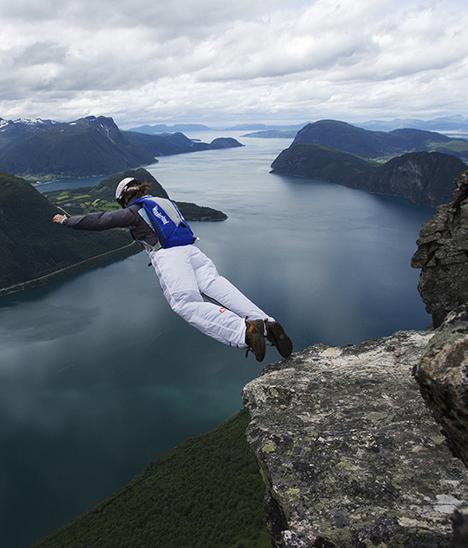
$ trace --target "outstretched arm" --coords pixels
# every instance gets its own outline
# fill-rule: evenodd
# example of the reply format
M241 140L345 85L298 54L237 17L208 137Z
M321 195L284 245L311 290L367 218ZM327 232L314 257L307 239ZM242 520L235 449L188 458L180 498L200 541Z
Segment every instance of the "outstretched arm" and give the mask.
M136 220L136 214L130 209L123 209L107 212L100 212L83 215L78 215L69 217L59 214L55 215L52 219L53 223L58 223L71 228L82 230L94 230L99 231L114 228L126 228L135 224Z

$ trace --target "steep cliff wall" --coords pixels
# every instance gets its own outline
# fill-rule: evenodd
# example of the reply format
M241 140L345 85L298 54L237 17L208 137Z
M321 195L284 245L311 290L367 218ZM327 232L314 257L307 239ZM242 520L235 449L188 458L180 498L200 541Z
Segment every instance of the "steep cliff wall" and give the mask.
M448 313L464 303L468 303L468 171L466 171L456 180L456 190L452 202L440 206L434 216L423 225L417 242L418 248L412 260L412 267L421 268L419 290L428 312L432 314L434 327L441 325Z

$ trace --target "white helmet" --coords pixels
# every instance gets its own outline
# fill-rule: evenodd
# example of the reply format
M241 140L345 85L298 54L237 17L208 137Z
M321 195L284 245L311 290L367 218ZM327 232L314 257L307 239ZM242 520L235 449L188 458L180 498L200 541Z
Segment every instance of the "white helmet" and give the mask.
M135 188L137 188L138 184L135 178L131 177L127 177L123 179L122 179L118 184L115 191L115 198L118 202L121 199L125 191L129 190L129 186L132 182L136 184Z

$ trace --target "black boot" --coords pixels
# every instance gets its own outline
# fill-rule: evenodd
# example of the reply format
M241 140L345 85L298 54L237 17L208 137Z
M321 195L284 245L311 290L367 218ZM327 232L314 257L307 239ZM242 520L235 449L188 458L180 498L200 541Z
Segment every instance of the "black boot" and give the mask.
M246 330L245 341L248 347L247 354L249 349L254 353L257 361L260 362L264 359L266 350L264 330L265 329L263 320L246 320Z
M266 336L273 346L275 346L282 357L285 358L289 357L291 354L293 349L293 345L291 340L285 332L283 328L279 322L273 321L265 320L266 332Z

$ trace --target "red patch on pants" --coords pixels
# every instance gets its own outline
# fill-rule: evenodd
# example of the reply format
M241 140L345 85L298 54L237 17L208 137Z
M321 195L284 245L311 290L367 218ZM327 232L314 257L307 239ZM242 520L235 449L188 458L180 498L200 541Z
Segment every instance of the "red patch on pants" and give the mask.
M224 313L226 309L224 307L220 307L219 310L220 313Z

